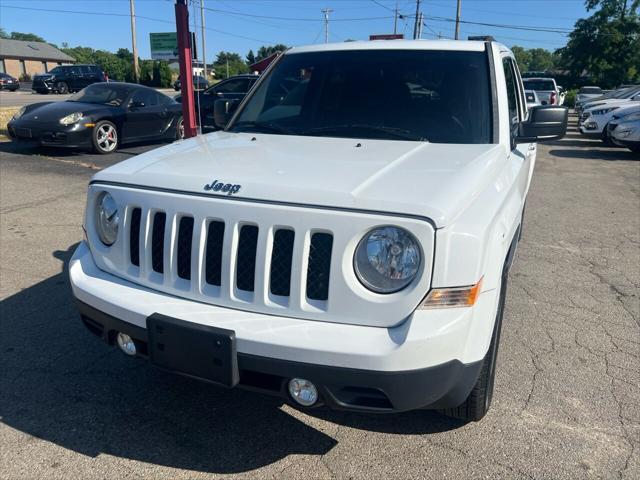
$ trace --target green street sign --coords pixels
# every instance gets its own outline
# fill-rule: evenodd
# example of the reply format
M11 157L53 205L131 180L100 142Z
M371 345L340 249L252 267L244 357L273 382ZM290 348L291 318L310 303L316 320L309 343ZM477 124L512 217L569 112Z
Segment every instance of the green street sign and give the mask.
M155 60L172 60L178 58L178 49L177 36L176 32L166 32L164 33L150 33L151 58Z

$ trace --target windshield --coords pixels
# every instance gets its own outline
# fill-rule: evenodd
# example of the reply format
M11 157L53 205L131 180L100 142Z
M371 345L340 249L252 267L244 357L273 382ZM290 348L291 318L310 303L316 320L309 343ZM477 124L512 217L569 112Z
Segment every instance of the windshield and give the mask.
M524 79L523 82L525 89L528 89L538 91L551 91L555 90L555 86L553 81L549 80L534 80Z
M256 89L228 129L233 132L252 131L278 134L425 141L440 143L491 143L491 101L487 61L485 52L409 50L361 50L300 53L286 54Z
M602 90L598 87L583 87L579 89L578 93L581 94L602 94Z
M107 105L112 106L121 106L129 93L129 88L123 85L110 85L107 83L101 83L88 86L79 92L71 96L67 101Z

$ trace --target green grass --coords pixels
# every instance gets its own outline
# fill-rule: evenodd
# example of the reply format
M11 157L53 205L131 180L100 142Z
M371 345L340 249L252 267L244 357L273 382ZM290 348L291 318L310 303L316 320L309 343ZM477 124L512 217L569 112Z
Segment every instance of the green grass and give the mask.
M7 124L15 113L19 110L20 107L0 107L0 141L5 141L9 140L8 135Z

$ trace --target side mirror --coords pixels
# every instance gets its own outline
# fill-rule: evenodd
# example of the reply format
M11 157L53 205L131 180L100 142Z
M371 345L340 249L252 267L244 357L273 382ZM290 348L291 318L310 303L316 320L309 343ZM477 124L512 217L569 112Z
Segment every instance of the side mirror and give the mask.
M239 100L234 100L218 99L214 104L214 122L216 126L221 129L225 128L231 117L237 108L239 103Z
M145 103L142 101L132 101L130 105L130 109L136 109L145 107Z
M559 139L565 136L567 128L568 116L568 108L552 105L542 105L532 107L529 111L529 115L528 120L519 124L518 133L515 139L515 144L546 141Z

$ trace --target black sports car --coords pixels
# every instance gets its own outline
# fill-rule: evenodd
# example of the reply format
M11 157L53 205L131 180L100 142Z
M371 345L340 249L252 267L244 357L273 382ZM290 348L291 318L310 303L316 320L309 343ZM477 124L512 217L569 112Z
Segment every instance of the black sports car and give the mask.
M21 108L7 125L12 140L36 142L45 146L85 147L92 148L95 152L103 154L115 151L120 144L150 140L183 138L184 134L182 115L182 106L171 98L150 88L133 84L108 82L90 85L65 101L36 103Z

